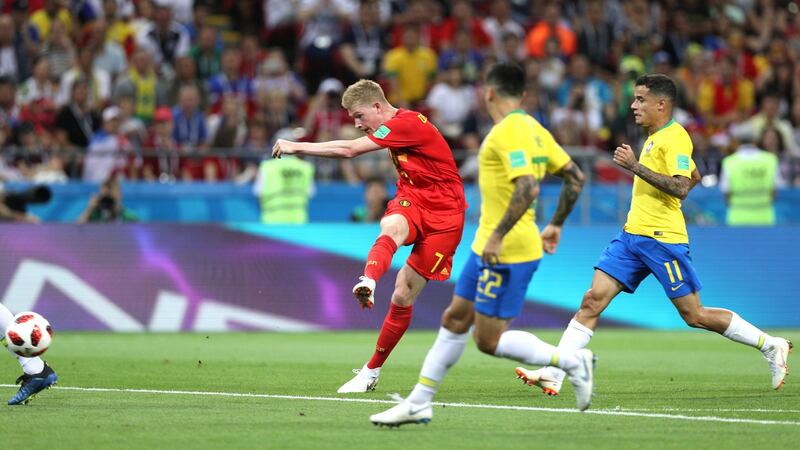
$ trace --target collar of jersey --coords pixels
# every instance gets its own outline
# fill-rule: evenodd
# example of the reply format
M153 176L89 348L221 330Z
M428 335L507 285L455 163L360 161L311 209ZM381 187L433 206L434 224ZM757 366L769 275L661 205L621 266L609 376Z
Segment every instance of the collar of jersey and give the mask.
M671 125L675 122L674 118L671 118L669 122L658 130L657 129L656 133L665 129Z

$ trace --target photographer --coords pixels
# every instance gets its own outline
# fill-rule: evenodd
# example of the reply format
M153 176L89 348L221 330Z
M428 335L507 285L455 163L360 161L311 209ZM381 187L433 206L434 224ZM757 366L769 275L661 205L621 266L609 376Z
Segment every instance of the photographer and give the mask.
M28 212L27 207L30 204L42 204L46 203L51 199L52 195L50 188L43 185L39 185L26 190L18 192L0 192L0 221L5 222L40 223L40 219L32 213Z
M118 179L114 175L100 185L100 191L91 198L85 209L78 218L77 223L83 224L89 223L135 222L139 220L133 213L122 205L122 195Z

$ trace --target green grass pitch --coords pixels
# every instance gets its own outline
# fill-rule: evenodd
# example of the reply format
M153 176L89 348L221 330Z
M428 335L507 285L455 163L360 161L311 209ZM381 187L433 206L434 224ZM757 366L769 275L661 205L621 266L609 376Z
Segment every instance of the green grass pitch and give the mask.
M142 334L58 333L46 359L59 373L59 387L42 393L27 406L3 407L4 448L110 449L177 448L441 449L588 448L794 448L800 440L800 375L789 376L781 392L771 390L768 366L758 352L709 333L690 331L666 332L599 329L591 346L598 356L593 413L575 413L571 387L552 399L514 379L514 362L481 355L471 342L458 365L451 370L436 400L450 405L434 407L434 420L428 425L408 425L395 429L373 427L367 416L390 407L387 394L397 392L405 396L414 384L423 359L435 336L434 332L410 331L384 367L377 391L362 395L338 395L335 390L368 358L376 336L373 332L290 334L237 333L225 334ZM10 385L20 372L12 357L0 357L0 392L4 401L16 391ZM800 330L772 331L800 343ZM548 342L557 342L560 332L536 332ZM800 359L790 360L790 366L800 367ZM203 393L254 394L241 396ZM340 398L375 402L329 400ZM68 388L105 388L96 391Z

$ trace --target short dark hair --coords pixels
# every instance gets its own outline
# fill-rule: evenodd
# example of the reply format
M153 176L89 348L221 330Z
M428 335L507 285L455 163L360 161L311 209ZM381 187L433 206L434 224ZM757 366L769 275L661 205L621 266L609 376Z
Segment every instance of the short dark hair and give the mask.
M636 79L635 85L647 87L652 94L666 97L671 103L675 103L677 96L677 88L675 82L667 76L662 74L645 74Z
M501 96L519 98L523 96L525 89L525 73L521 67L515 63L503 62L492 66L486 77L486 83L494 88Z

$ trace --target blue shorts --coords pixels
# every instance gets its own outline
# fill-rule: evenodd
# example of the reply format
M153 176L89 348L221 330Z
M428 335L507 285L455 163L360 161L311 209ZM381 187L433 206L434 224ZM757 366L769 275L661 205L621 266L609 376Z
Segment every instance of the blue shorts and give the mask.
M624 292L633 293L641 282L651 273L657 278L669 298L674 299L699 291L702 286L693 266L688 244L667 244L645 236L635 235L621 231L605 249L595 267L614 278L622 284Z
M456 285L455 294L475 303L475 310L483 315L505 319L515 318L520 315L525 299L525 293L534 273L538 267L540 260L513 264L499 264L492 266L484 265L479 255L471 252L463 269Z

